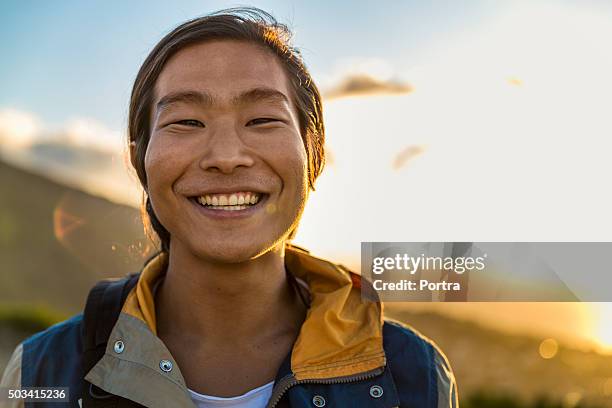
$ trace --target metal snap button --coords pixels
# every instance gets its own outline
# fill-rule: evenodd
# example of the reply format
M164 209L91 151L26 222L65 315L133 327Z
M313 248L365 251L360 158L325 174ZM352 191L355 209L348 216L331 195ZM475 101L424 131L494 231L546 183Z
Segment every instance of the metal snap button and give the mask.
M171 361L167 360L161 360L159 365L162 371L166 372L170 372L172 370L173 366Z
M120 340L119 340L114 343L114 351L119 354L123 352L125 347L123 342Z
M371 397L376 398L380 398L383 394L383 389L382 387L378 385L375 385L371 387L369 392Z
M312 400L313 405L318 408L324 407L326 405L326 401L324 397L319 395L315 395Z

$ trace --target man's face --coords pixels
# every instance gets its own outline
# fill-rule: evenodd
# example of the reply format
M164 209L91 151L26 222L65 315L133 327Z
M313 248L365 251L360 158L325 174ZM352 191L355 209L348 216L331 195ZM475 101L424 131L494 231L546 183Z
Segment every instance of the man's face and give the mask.
M287 76L276 56L266 49L251 43L225 40L208 42L183 48L167 62L156 83L151 122L151 136L145 157L148 191L155 214L171 235L171 246L180 245L199 257L218 262L240 262L256 257L281 242L297 223L302 212L308 192L306 152L300 135L298 119Z

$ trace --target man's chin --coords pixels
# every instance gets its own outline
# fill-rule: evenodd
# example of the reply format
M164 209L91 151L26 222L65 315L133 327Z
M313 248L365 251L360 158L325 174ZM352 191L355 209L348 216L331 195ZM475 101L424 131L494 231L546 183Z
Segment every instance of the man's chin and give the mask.
M214 245L210 245L203 248L198 248L194 250L194 255L201 259L209 262L225 264L233 264L247 262L255 259L271 251L275 251L277 245L272 244L268 245L252 245L254 244L237 245L234 243L228 243L224 245L220 243L215 243Z

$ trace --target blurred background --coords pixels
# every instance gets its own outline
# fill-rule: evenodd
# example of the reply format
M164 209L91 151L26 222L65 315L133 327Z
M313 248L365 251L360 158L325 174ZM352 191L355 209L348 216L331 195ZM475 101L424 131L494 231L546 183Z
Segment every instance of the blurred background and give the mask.
M392 1L308 2L269 0L249 4L269 11L294 30L295 40L324 96L327 137L327 165L309 202L295 243L359 271L360 241L612 241L612 196L610 189L612 134L612 3L605 1ZM125 129L130 88L139 66L156 42L181 21L238 4L220 1L103 1L77 2L4 1L0 5L0 279L0 370L4 367L15 345L33 332L81 311L89 288L99 279L137 271L154 246L143 233L138 207L142 193L125 157ZM612 303L389 303L386 313L415 327L441 345L455 369L463 407L612 407Z

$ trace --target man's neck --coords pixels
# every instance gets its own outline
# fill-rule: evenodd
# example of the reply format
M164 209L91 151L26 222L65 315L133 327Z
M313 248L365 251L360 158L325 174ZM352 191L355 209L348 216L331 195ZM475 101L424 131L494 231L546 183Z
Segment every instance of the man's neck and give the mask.
M295 320L295 330L299 330L300 315L305 310L297 310L294 294L287 283L284 261L284 245L278 248L247 262L227 264L210 262L194 256L184 247L178 244L171 247L167 272L164 281L160 286L156 298L157 329L159 337L180 333L182 338L204 339L208 342L221 345L244 344L245 337L255 341L258 336L274 336L273 330L291 330Z

